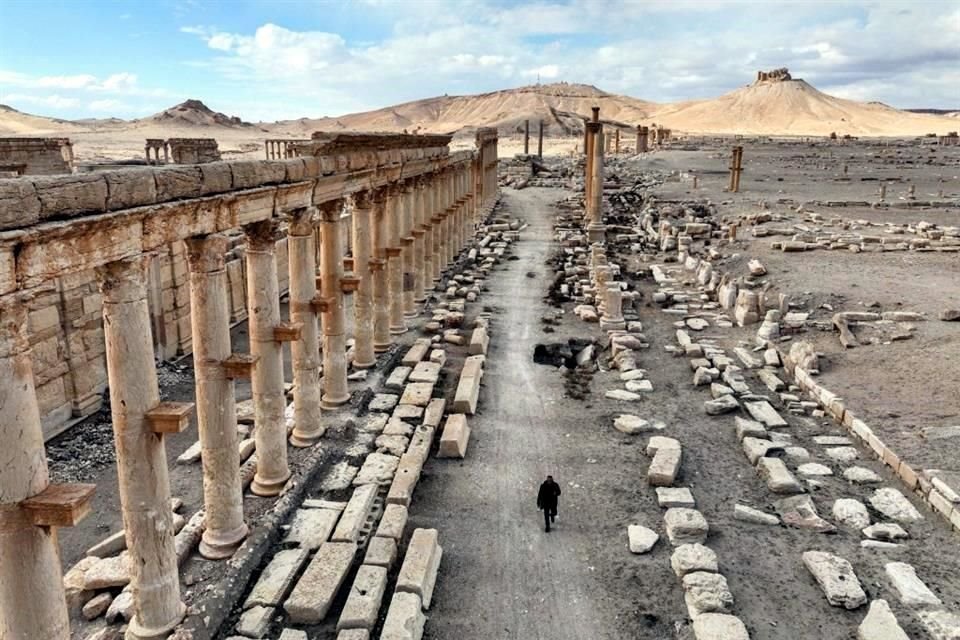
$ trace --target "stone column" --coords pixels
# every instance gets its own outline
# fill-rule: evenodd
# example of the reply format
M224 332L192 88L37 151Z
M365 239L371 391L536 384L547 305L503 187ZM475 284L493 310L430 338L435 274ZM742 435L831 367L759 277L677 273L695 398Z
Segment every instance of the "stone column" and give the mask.
M0 470L0 599L0 637L13 640L30 639L70 640L70 631L55 528L36 526L17 504L40 493L48 487L48 474L40 415L35 390L27 332L26 304L19 298L9 295L0 298L0 440L2 447Z
M386 220L387 214L387 192L386 188L375 190L372 195L373 203L370 245L371 249L371 255L370 266L372 273L374 309L373 314L373 336L375 353L381 353L387 351L391 345L391 338L389 328L389 289L386 254L387 248Z
M426 232L424 227L426 218L427 186L425 179L421 178L416 181L415 198L415 212L411 234L415 237L414 250L414 302L419 305L426 301L426 261L425 238Z
M317 442L326 431L322 421L320 372L321 368L318 317L318 293L316 283L316 245L314 231L319 220L317 209L310 207L295 212L291 218L288 231L289 306L291 322L300 329L300 338L291 342L291 350L294 388L294 428L289 442L296 447L308 447Z
M444 174L443 178L442 197L442 203L440 208L441 226L440 258L442 267L441 270L444 271L448 268L450 260L450 222L452 201L452 169L448 169Z
M388 237L387 258L387 270L388 274L390 333L397 335L407 332L403 311L403 277L402 250L400 244L402 219L404 214L404 199L402 186L397 185L388 192L387 215L387 233Z
M443 172L435 173L434 192L434 205L432 218L433 252L433 278L435 282L439 282L444 267L443 258L443 213L445 205L445 176Z
M221 234L215 235L191 238L186 241L190 276L190 290L193 356L195 374L198 433L202 451L205 528L199 547L202 555L209 559L229 558L249 532L244 518L240 475L234 381L227 377L222 363L231 356L229 290L225 266L228 239Z
M153 431L147 414L158 406L160 399L152 342L144 272L144 256L108 263L96 270L103 299L103 322L119 490L127 547L130 557L129 566L134 603L134 614L127 631L127 638L142 640L165 637L183 619L186 609L181 600L165 446L163 436Z
M401 222L401 232L400 243L402 247L402 310L405 317L409 318L416 317L418 313L415 302L415 237L412 233L414 226L416 203L415 181L410 180L404 185L403 196L404 207Z
M529 155L529 139L530 133L529 120L525 120L524 143L524 155Z
M371 235L374 213L370 192L362 192L353 196L351 217L354 273L360 279L354 295L355 339L353 367L360 369L371 368L376 362L374 342L373 295L373 273L371 269Z
M320 208L322 233L321 270L322 296L325 302L325 310L322 314L323 336L323 392L322 405L326 408L332 408L346 403L350 396L347 383L346 337L345 332L345 301L341 282L344 277L342 240L340 229L340 223L343 204L342 199L322 204Z
M275 330L281 323L275 246L279 236L277 220L266 220L243 227L247 241L246 253L247 295L250 353L256 359L251 378L252 394L254 403L257 470L250 489L258 496L277 496L290 476L287 460L287 436L285 418L285 397L282 346L276 339Z
M538 147L538 156L541 160L543 157L543 151L544 129L544 121L540 119L539 124Z
M594 124L594 134L592 173L591 181L592 185L588 209L588 235L591 242L602 242L604 238L604 229L602 221L603 177L603 136L601 125Z
M435 236L433 219L436 209L436 174L430 174L425 180L423 221L422 226L424 233L424 265L422 277L425 295L433 289L435 272L434 240Z

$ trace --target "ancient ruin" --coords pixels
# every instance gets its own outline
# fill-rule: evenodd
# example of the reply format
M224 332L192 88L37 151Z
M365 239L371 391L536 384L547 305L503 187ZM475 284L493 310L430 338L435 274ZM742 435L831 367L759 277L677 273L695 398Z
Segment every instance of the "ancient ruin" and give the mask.
M0 138L0 177L13 177L23 175L52 175L74 173L74 160L72 144L68 138Z
M219 161L221 158L217 141L211 138L171 138L166 140L160 139L147 139L144 146L147 164L156 165L173 163L178 164L199 164Z

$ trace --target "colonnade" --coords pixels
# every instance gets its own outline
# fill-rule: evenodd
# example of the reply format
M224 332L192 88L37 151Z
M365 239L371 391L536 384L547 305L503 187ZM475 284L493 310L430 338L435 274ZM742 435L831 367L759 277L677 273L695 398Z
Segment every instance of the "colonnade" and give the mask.
M604 179L603 164L605 146L604 141L603 125L599 120L599 107L593 107L592 120L586 123L584 145L586 151L585 174L585 219L589 240L593 242L603 242L605 232L602 219L603 183Z
M349 401L348 368L365 369L403 333L447 268L469 242L482 215L489 211L496 193L496 132L478 132L478 153L436 165L436 169L365 188L354 187L324 201L240 226L245 236L250 354L232 352L225 265L228 237L219 231L183 238L187 246L196 386L195 407L202 452L205 525L199 552L210 560L230 557L246 538L233 380L250 377L256 424L256 472L250 489L257 496L278 496L291 476L286 448L313 446L325 432L323 412ZM146 253L109 261L95 267L103 301L104 334L121 501L135 605L127 637L137 639L165 637L184 617L174 536L164 435L186 429L195 403L160 402L147 300ZM0 472L0 636L13 639L30 638L68 639L69 626L56 542L56 526L68 526L80 516L94 488L84 485L48 486L42 432L25 331L25 305L17 294L0 295L0 425L4 463ZM290 292L289 319L282 319L276 257L276 242L285 237L288 243ZM294 418L289 435L285 412L282 342L291 342ZM44 520L27 509L32 501L51 498L57 490L74 492L53 505L58 518ZM345 298L354 295L354 346L348 363ZM350 225L350 256L343 245L343 225Z

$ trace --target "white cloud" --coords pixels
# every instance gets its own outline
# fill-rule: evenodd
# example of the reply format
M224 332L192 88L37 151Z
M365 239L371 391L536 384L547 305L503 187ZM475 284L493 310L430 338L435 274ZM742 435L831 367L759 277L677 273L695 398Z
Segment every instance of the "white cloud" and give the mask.
M80 100L63 96L57 94L40 96L28 94L5 94L2 99L13 104L23 104L36 105L53 109L63 109L75 107L80 104Z

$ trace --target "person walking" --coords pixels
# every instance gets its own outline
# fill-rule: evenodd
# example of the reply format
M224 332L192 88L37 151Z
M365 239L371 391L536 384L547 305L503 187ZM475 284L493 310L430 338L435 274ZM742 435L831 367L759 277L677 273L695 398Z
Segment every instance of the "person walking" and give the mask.
M540 486L537 498L537 508L544 511L545 532L551 531L551 523L556 521L557 513L558 499L561 494L560 486L556 483L551 475L548 475L546 479Z

